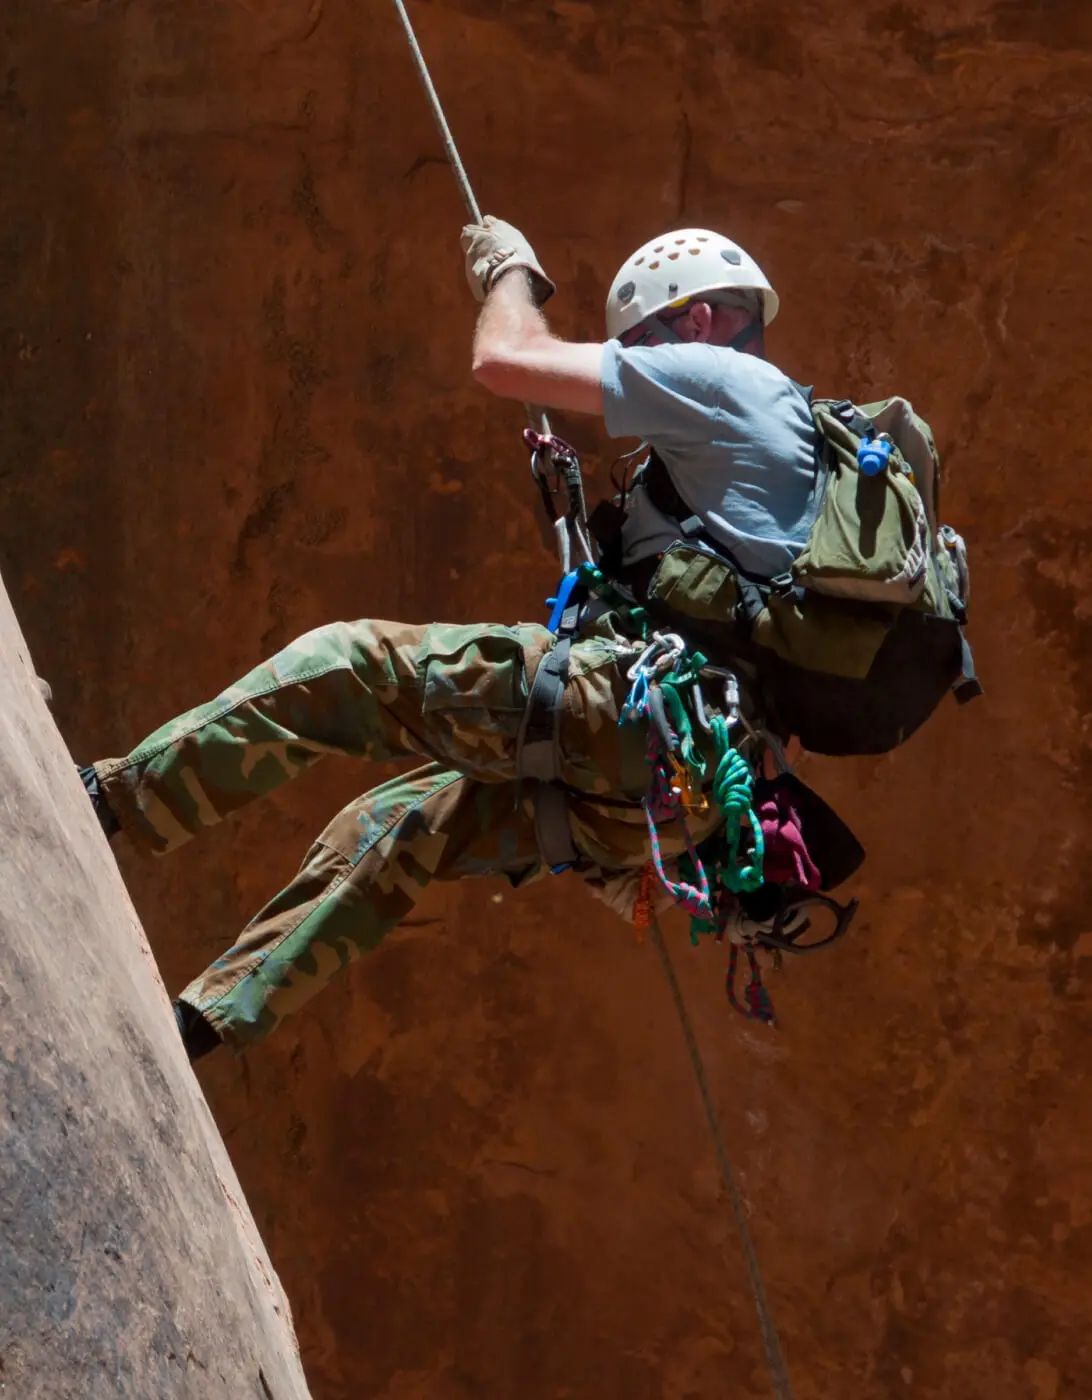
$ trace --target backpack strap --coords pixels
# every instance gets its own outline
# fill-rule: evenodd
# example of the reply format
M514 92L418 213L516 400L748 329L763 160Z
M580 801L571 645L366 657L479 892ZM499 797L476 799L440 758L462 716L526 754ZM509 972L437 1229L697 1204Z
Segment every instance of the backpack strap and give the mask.
M964 629L960 626L961 660L961 674L952 687L952 692L958 704L963 705L984 694L984 689L977 676L972 650L966 636Z
M700 544L729 563L735 573L759 586L770 586L771 580L742 569L726 546L707 531L701 518L680 494L659 454L653 447L636 483L643 487L651 504L677 528L682 538Z
M665 464L655 448L650 448L648 459L634 482L634 486L640 485L644 490L650 502L659 512L675 522L687 520L695 516L693 510L678 491Z
M857 437L870 437L874 431L874 421L865 414L849 399L843 400L809 400L813 410L820 408L840 421L852 433Z

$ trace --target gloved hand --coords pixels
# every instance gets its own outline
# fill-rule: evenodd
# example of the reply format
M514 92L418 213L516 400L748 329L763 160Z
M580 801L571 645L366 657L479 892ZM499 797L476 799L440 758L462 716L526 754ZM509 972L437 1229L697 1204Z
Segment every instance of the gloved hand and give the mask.
M482 303L499 276L517 268L522 268L529 274L534 302L540 306L556 291L555 284L547 277L528 241L513 225L487 215L481 224L469 224L462 230L461 245L466 256L466 274L471 290L478 301Z

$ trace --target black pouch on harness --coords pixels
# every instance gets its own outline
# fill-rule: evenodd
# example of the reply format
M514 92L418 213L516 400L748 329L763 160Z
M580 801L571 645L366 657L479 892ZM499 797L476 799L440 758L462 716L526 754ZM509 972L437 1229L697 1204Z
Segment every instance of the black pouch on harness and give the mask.
M589 532L598 547L600 567L607 576L617 578L622 573L623 545L623 529L626 518L625 508L620 499L601 501L589 514L587 522Z

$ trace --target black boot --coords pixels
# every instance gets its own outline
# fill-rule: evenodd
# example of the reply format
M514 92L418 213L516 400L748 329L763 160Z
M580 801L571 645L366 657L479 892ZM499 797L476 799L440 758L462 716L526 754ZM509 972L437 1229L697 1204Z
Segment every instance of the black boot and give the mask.
M209 1022L193 1007L180 1000L174 1003L174 1014L181 1037L191 1063L210 1053L223 1043Z
M78 767L79 774L93 806L101 827L108 840L120 831L120 826L102 791L94 767Z

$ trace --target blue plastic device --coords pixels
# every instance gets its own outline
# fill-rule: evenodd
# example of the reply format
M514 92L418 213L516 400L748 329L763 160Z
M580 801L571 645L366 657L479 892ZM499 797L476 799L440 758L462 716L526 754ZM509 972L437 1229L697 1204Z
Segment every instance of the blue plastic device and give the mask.
M580 570L576 569L565 575L560 582L556 597L546 599L546 606L553 608L547 626L551 632L557 633L560 627L564 613L569 604L573 592L580 580Z
M881 437L861 442L857 454L858 465L862 473L868 476L878 475L887 467L894 445L890 440Z

